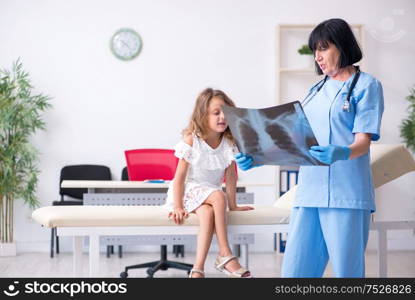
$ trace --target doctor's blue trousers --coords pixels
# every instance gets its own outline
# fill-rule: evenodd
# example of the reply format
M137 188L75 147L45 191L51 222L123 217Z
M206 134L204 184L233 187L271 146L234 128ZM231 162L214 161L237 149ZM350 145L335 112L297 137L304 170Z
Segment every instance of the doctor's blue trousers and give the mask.
M284 277L322 277L328 261L330 259L333 271L335 277L365 277L365 251L369 233L370 219L371 211L362 209L329 208L315 207L294 207L291 215L290 230L284 255L281 276Z

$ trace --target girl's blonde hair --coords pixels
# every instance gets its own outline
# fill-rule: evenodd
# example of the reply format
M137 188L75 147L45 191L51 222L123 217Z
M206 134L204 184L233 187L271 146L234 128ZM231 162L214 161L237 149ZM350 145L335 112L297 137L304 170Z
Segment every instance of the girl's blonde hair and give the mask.
M193 133L197 136L202 139L206 138L207 132L207 125L208 107L212 99L212 98L216 97L222 99L226 105L230 106L235 107L234 103L223 91L210 88L206 88L198 95L195 106L188 125L182 132L183 136L187 136L193 134ZM226 130L222 133L221 137L225 137L234 143L234 140L228 125Z

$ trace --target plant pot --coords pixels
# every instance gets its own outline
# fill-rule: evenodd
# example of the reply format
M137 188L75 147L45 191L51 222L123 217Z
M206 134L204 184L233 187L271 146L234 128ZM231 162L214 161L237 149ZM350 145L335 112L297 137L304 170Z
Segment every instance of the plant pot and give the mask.
M315 63L314 56L312 55L308 55L309 63L309 67L313 69L315 68Z
M300 63L302 68L307 69L314 68L314 59L313 55L300 55Z
M16 243L0 243L0 257L7 256L16 256L17 252L16 251Z

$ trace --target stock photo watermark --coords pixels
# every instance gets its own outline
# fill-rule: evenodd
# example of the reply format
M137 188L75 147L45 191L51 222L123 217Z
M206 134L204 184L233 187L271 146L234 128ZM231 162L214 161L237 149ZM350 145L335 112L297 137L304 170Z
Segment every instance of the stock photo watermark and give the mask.
M67 283L55 283L39 282L35 280L33 281L24 283L24 285L19 284L19 281L13 281L13 283L8 285L6 289L3 290L3 294L10 297L14 297L20 294L65 294L71 297L80 294L123 294L127 293L127 283L108 283L103 281L95 283L90 283L82 281L78 283L77 282Z

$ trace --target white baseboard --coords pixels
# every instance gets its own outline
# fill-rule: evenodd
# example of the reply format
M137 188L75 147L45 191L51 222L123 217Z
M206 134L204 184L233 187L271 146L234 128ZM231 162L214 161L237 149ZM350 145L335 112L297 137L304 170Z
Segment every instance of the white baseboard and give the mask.
M415 237L413 236L396 238L388 238L388 251L415 251ZM40 252L48 253L50 250L50 241L33 242L16 241L17 249L17 253ZM273 238L267 237L264 239L260 239L260 237L256 237L257 244L249 245L249 249L250 253L273 252ZM130 245L122 247L124 252L146 252L144 253L158 252L161 247L153 245L143 246L134 246ZM60 238L60 252L64 253L68 253L72 252L72 243L71 238ZM376 250L377 244L377 238L375 234L371 234L368 241L367 250L371 251ZM191 253L195 251L195 246L191 245L186 245L184 250ZM217 252L217 245L211 245L210 251ZM101 253L106 253L106 247L101 245ZM88 253L88 247L86 243L84 246L84 252ZM170 253L172 246L167 247ZM114 250L117 254L117 249Z

